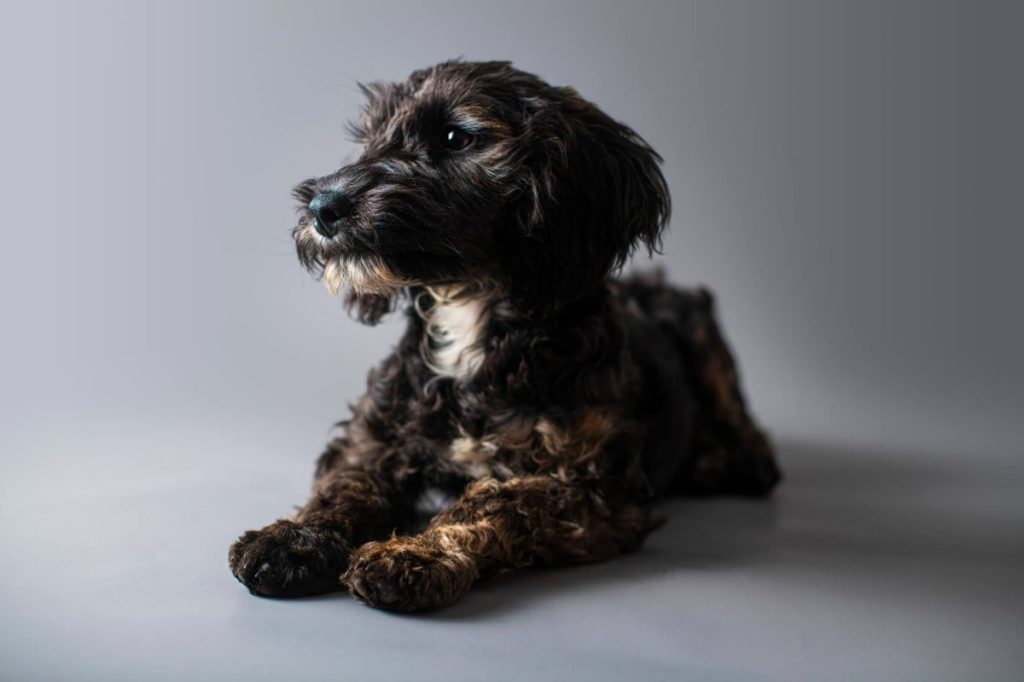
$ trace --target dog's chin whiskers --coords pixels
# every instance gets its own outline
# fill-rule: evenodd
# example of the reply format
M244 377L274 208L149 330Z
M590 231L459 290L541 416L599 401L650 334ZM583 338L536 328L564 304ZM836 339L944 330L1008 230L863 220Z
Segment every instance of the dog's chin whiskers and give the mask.
M323 281L332 295L337 296L344 286L348 286L355 294L373 294L387 296L412 283L395 274L391 269L378 258L366 256L360 257L350 257L340 256L327 261L323 271Z
M312 240L320 247L327 247L333 242L333 238L324 237L311 226L306 226L306 230Z
M333 259L324 266L323 280L332 296L337 296L341 288L343 280L343 268L339 259Z

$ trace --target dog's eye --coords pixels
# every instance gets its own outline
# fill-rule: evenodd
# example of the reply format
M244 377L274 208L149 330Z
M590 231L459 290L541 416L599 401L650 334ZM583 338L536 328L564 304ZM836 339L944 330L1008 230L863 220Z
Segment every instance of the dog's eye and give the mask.
M474 136L468 132L458 127L449 127L444 132L442 136L442 144L446 149L453 150L462 150L471 146L474 140Z

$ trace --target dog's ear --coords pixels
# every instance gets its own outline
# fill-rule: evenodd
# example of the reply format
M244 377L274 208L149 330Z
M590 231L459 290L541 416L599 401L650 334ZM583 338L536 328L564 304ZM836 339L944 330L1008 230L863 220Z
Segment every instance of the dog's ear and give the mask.
M523 189L514 216L517 243L506 250L513 273L512 289L535 307L550 308L574 299L599 284L611 272L619 268L640 244L652 252L660 248L660 236L671 213L668 187L659 167L661 157L632 129L610 118L594 105L580 97L572 88L550 88L543 97L526 98L533 110L527 112L523 132L515 142L519 172L518 183Z

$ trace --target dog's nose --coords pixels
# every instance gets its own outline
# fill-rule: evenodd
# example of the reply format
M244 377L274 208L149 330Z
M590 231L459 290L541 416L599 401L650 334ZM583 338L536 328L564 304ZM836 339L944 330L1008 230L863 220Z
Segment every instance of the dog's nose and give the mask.
M314 228L318 233L327 238L335 236L339 230L341 222L351 213L353 206L351 201L343 192L326 192L318 195L310 202L309 208L315 219Z

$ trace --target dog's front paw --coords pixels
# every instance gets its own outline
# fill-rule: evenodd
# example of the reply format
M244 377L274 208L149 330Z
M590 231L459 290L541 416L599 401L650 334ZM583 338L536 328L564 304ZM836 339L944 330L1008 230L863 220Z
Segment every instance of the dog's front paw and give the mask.
M260 530L251 530L243 534L229 550L229 564L232 572L253 594L280 597L293 597L320 594L341 589L339 576L345 569L350 549L348 543L335 531L297 524L291 521L280 520Z
M397 611L410 612L437 609L454 603L467 591L478 573L473 561L461 552L441 549L422 536L412 537L396 537L384 542L370 542L355 550L351 558L348 571L342 576L342 581L356 598L370 606Z

